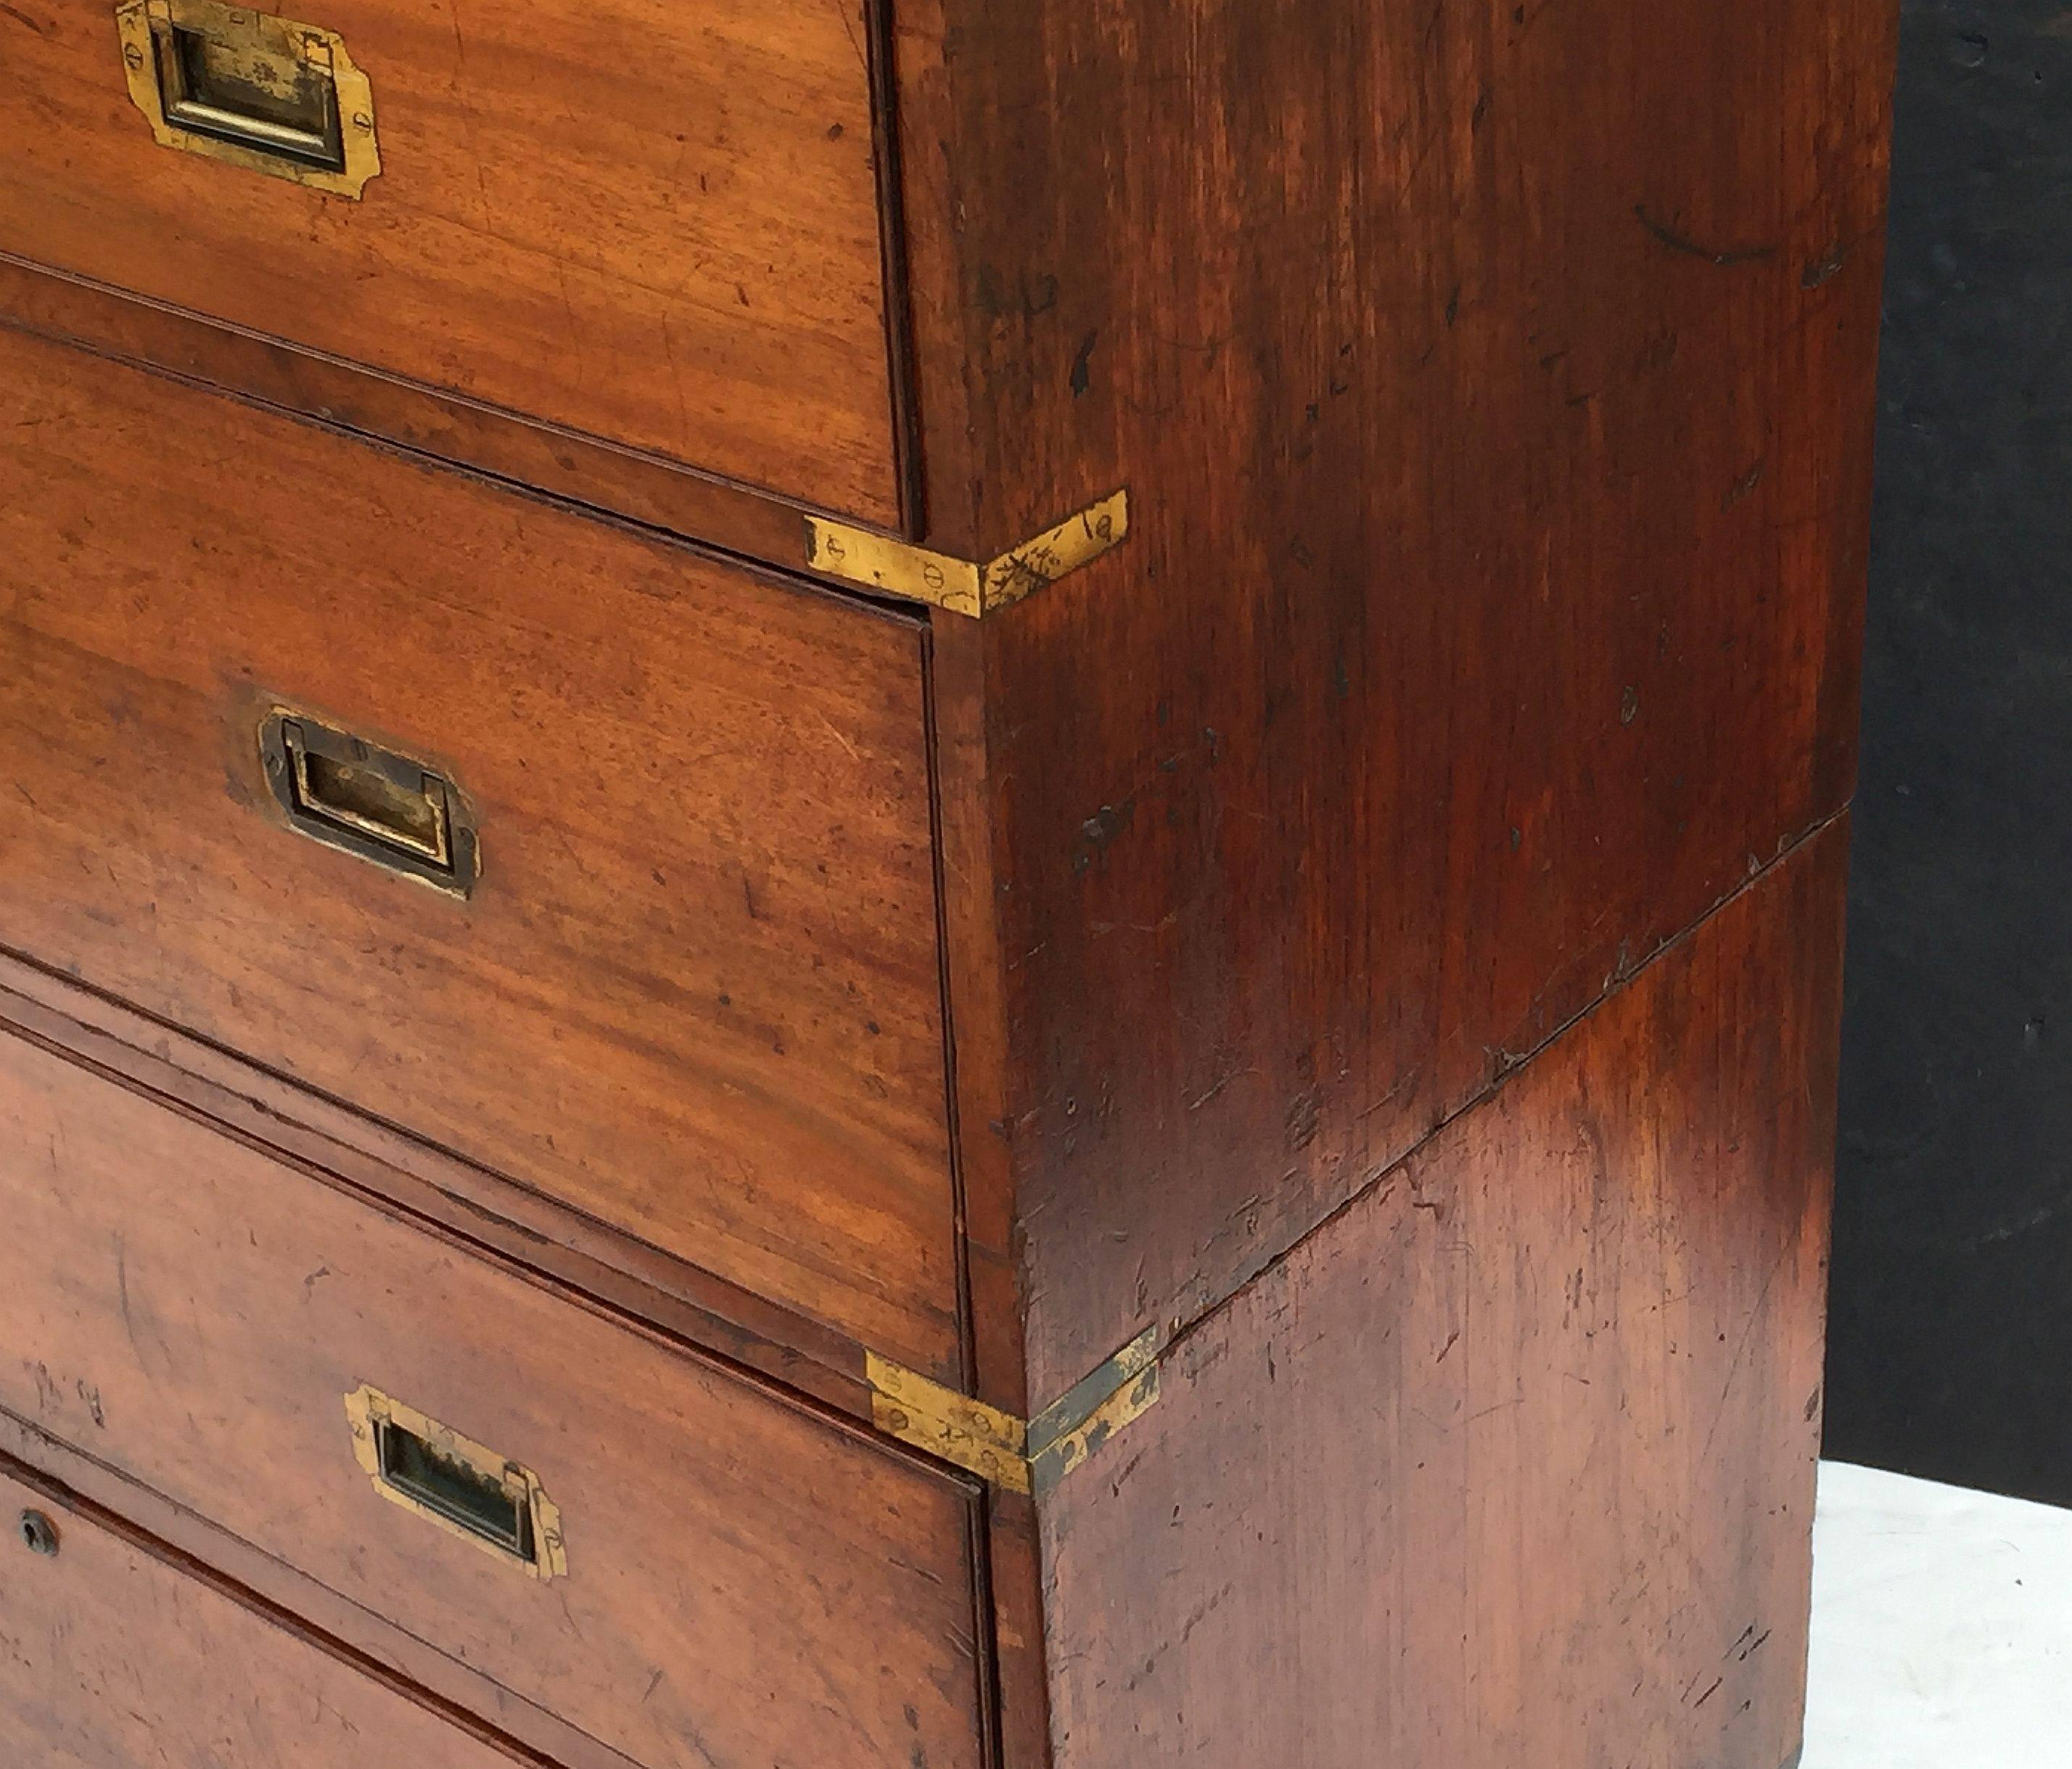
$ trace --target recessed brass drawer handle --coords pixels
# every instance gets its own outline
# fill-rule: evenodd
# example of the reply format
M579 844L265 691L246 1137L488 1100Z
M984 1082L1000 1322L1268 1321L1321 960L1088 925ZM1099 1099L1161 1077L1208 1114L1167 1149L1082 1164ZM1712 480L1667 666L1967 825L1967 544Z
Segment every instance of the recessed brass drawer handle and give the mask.
M149 119L161 143L356 199L379 170L371 86L334 32L213 0L122 0L117 14L132 98Z
M513 1563L534 1578L549 1580L568 1571L559 1514L531 1471L369 1386L363 1386L344 1397L356 1458L383 1497L457 1537Z
M334 730L302 714L277 709L261 724L258 745L269 788L292 828L312 838L465 897L471 892L479 873L479 840L465 806L446 779L421 763L380 748L347 732Z

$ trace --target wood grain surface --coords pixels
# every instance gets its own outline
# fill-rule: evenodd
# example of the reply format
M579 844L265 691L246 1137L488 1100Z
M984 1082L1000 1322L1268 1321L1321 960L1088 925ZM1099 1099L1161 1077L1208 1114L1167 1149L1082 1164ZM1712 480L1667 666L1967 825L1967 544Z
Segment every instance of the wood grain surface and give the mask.
M376 82L385 34L410 72L391 75L406 144L360 211L331 204L250 283L232 282L242 242L308 198L245 189L192 224L191 168L140 142L75 164L117 119L89 95L78 14L0 7L0 48L29 70L0 98L0 249L187 305L250 301L239 349L76 290L29 316L285 403L326 401L332 376L265 342L348 247L374 275L326 319L355 360L445 349L394 370L888 522L901 499L891 406L917 436L927 544L987 559L1126 486L1128 542L983 624L849 607L217 401L0 337L0 756L34 797L0 807L0 942L853 1338L1031 1416L1147 1327L1166 1343L1161 1399L1096 1458L1030 1500L968 1486L131 1092L0 1039L0 1175L43 1243L0 1253L0 1405L654 1769L1778 1769L1797 1742L1832 1135L1844 817L1852 781L1893 24L1889 0L1476 9L1272 0L899 0L891 12L902 249L895 256L895 355L911 323L914 385L861 368L869 47L843 48L854 0L702 1L664 35L724 17L708 115L674 125L754 200L657 249L671 143L551 122L582 170L561 184L508 171L478 93L610 104L588 51L656 1L490 23L338 0ZM568 1607L498 1611L487 1556L434 1584L381 1532L360 1533L343 1471L310 1528L280 1494L212 1491L226 1441L314 1467L310 1393L364 1379L537 1468L570 1518ZM484 889L464 908L391 882L270 827L240 724L265 694L449 766L484 813ZM676 504L640 477L339 383L348 423L778 558L779 523L727 499ZM469 217L507 201L538 229L483 246ZM513 46L543 23L576 45L573 73ZM672 65L642 71L623 109L636 131ZM839 208L847 242L816 266L807 236ZM803 70L756 84L757 58L789 42ZM47 220L60 191L88 192L79 220Z
M954 1377L960 1354L919 629L142 373L0 332L0 483L27 491L0 505L0 942L849 1335L913 1367ZM446 771L479 814L485 875L466 903L314 843L269 820L256 733L274 698Z
M0 14L0 249L417 384L880 523L902 516L870 54L874 14L858 0L545 0L517 9L382 0L307 0L288 15L336 31L372 80L384 170L356 203L158 146L130 94L109 0L25 0Z
M1058 1769L1145 1763L1364 1769L1378 1763L1464 1769L1602 1769L1622 1764L1775 1769L1796 1751L1805 1664L1839 1006L1845 833L1836 825L1807 844L1182 1341L1169 1356L1161 1403L1057 1493L1044 1516Z
M980 1686L974 1623L974 1488L546 1286L347 1195L264 1153L13 1037L0 1037L0 1182L12 1226L0 1254L0 1404L652 1769L797 1763L861 1769L923 1760L946 1769L978 1769ZM354 1458L343 1401L366 1383L532 1471L560 1511L568 1571L547 1582L383 1499Z
M292 1083L239 1056L27 961L0 952L0 1018L51 1051L80 1059L107 1077L267 1146L350 1188L495 1252L518 1260L731 1363L865 1422L874 1415L863 1348L836 1331L639 1241L543 1195L516 1186L452 1154Z
M1042 1407L1145 1326L1193 1319L1298 1239L1849 795L1853 770L1893 18L1887 0L1661 6L1610 0L1473 10L1215 0L916 0L898 15L919 361L935 545L983 558L1120 484L1133 493L1128 545L972 631L945 622L937 642L938 725L980 734L946 751L945 804L976 806L949 917L957 1038L1001 1048L960 1077L975 1295L1003 1288L1007 1328L978 1327L982 1390Z
M0 1746L10 1763L43 1769L229 1769L229 1766L295 1765L295 1769L343 1769L366 1763L374 1740L386 1762L438 1763L448 1769L511 1769L528 1759L459 1728L220 1589L190 1575L138 1539L68 1506L51 1493L0 1471ZM57 1530L56 1554L34 1555L19 1541L16 1520L27 1510L41 1513Z
M443 396L251 333L228 329L177 310L0 253L0 321L214 387L236 387L245 396L292 412L319 413L327 423L467 465L483 473L613 511L634 520L754 557L795 563L804 545L798 510L732 483L687 472L615 446L518 421L456 396Z

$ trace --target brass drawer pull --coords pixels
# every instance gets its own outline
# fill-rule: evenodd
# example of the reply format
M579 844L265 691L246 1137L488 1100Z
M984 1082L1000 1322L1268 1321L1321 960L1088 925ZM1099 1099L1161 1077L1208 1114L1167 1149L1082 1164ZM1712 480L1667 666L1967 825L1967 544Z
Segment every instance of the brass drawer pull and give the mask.
M379 169L370 84L333 32L214 0L124 0L117 12L131 95L162 143L356 199Z
M423 764L289 710L276 709L262 723L258 742L269 785L292 828L318 841L463 896L471 892L479 871L479 844L471 818L446 780Z
M559 1514L531 1471L368 1385L344 1397L356 1458L383 1497L459 1537L516 1564L535 1578L548 1579L567 1572Z

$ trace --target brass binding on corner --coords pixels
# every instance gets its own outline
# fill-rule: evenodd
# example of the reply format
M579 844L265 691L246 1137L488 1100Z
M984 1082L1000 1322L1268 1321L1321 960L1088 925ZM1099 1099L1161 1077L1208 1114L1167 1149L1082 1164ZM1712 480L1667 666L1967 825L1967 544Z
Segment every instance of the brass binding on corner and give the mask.
M334 31L216 0L120 0L115 14L130 94L160 144L356 200L380 169L371 84Z
M1121 490L989 562L970 562L870 531L812 516L805 519L807 563L815 571L863 586L976 618L1009 605L1092 562L1120 545L1129 532L1128 496Z
M1154 1327L1108 1360L1045 1411L1026 1422L874 1355L866 1352L867 1377L873 1395L874 1421L879 1430L1007 1490L1022 1494L1047 1492L1125 1425L1149 1410L1160 1397L1159 1334Z

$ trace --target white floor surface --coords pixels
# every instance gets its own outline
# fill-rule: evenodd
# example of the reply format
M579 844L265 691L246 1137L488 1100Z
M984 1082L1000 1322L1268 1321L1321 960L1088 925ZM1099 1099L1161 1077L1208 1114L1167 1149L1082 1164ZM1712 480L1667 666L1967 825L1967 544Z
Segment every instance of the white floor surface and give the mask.
M1809 1719L1803 1769L2072 1769L2072 1513L1832 1463L1823 1466L1817 1519Z

